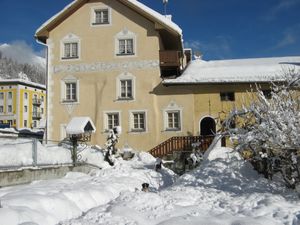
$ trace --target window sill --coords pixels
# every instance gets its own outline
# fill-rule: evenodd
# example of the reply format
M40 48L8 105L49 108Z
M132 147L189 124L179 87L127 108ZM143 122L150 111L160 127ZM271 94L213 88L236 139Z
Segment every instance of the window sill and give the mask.
M110 22L104 22L102 23L92 23L93 26L98 26L101 25L99 26L104 25L110 25Z
M62 99L61 104L78 104L80 103L76 100L77 101L67 100L63 100Z
M123 97L119 97L118 96L117 101L132 101L135 99L132 97L127 97L129 98Z
M179 132L182 130L179 128L166 128L165 131L168 132Z
M60 59L64 60L68 60L79 59L78 55L77 57L63 57Z
M134 53L120 53L115 55L119 56L133 56L136 54Z
M147 131L144 129L131 129L131 133L144 133Z

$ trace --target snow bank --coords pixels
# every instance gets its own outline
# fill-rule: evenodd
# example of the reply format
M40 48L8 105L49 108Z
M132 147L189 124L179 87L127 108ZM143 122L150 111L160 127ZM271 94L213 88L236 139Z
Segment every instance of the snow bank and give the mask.
M114 167L110 167L102 170L94 170L88 175L80 173L68 173L64 178L55 180L36 181L28 185L4 188L0 189L0 200L3 208L0 208L0 225L12 225L26 223L41 224L45 225L56 224L61 221L81 216L85 212L97 206L105 205L118 197L121 193L134 192L141 189L141 184L145 182L150 183L151 188L158 190L165 185L170 185L170 182L174 182L176 176L171 172L164 169L162 173L158 173L153 170L153 165L146 164L141 161L138 154L132 161L124 161L120 158L118 158ZM85 155L93 154L95 161L99 154L95 150L89 149ZM142 158L151 158L151 156L146 156L144 152Z
M228 148L215 148L208 153L202 165L197 169L180 177L174 185L159 192L122 192L118 198L106 205L95 208L79 218L64 222L63 225L86 224L118 224L165 225L182 224L191 225L195 224L232 225L236 224L245 225L249 225L256 224L267 225L297 224L298 222L300 203L296 194L286 189L278 183L270 182L259 175L253 170L249 164L240 158L237 153Z

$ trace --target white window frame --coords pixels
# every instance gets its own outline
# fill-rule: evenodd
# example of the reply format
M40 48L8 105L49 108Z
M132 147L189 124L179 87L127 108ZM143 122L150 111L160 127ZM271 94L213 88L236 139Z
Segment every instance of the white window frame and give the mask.
M183 127L183 108L179 106L173 101L171 101L169 105L163 110L164 125L164 129L165 131L176 132L181 132ZM169 127L169 120L168 114L170 113L179 113L179 128Z
M26 92L24 92L24 99L28 99L28 93Z
M24 113L27 113L28 111L28 106L26 105L24 105Z
M112 128L115 126L121 126L121 112L119 111L106 111L102 112L104 113L104 132L108 132L111 128L109 128L109 123L108 118L109 120L109 115L113 114L117 114L118 116L118 123L119 123L118 125L114 125Z
M147 114L147 110L133 110L129 111L130 115L130 120L129 118L130 125L129 123L130 131L130 132L135 133L144 133L148 131ZM144 116L144 128L136 128L134 127L135 123L134 116L136 114L143 114Z
M166 113L166 130L169 131L180 131L181 129L181 114L180 110L168 110L164 113ZM176 123L178 123L178 127L175 126L175 119L174 115L178 114L176 115L178 115L178 120L180 120ZM172 116L172 126L169 126L169 114L173 115Z
M0 107L0 113L4 113L4 106L2 104Z
M23 123L23 127L27 127L28 125L27 120L24 120Z
M92 27L97 27L110 26L112 23L112 15L111 10L112 12L111 8L105 5L103 5L99 6L91 7L91 12L90 23ZM108 23L96 23L96 12L99 11L103 11L106 10L108 11Z
M70 33L62 39L60 43L61 43L61 47L60 56L61 61L78 60L80 60L81 50L81 39L77 36L71 33ZM72 43L77 43L77 57L66 57L65 52L65 44L74 44ZM72 49L71 46L70 49Z
M64 104L79 104L79 97L80 90L79 92L80 86L79 81L76 77L70 76L68 76L61 80L61 103ZM76 100L67 99L67 84L71 84L69 83L75 83L76 85Z
M4 100L4 92L0 92L0 100Z
M125 28L122 31L115 35L115 53L116 57L133 57L137 56L137 35L134 33ZM133 44L132 42L133 53L128 54L126 53L124 54L120 53L120 40L130 40L128 39L132 39Z
M119 75L116 80L116 96L117 100L122 101L133 101L135 98L135 93L136 87L135 85L136 81L135 76L134 76L131 74L126 72ZM122 84L121 86L122 81L126 81L124 80L130 80L131 82L131 91L132 97L122 97Z

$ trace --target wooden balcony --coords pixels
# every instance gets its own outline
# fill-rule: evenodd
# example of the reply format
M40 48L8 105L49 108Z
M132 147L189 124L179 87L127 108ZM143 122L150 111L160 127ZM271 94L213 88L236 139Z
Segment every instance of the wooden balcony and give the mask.
M159 52L160 60L160 66L163 67L180 67L180 53L179 51L171 50L163 50Z

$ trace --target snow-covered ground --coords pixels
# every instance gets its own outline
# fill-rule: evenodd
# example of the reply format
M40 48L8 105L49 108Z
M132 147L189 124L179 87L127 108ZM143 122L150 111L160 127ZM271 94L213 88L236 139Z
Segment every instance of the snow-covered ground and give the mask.
M294 192L285 188L282 184L268 181L256 173L247 162L241 159L237 153L228 148L217 147L206 154L203 162L199 168L178 178L175 174L164 167L160 172L153 171L154 158L146 153L138 153L131 161L123 161L120 157L114 167L107 166L101 170L93 170L90 174L70 173L62 179L43 181L36 181L28 185L0 188L0 195L1 206L0 211L0 225L6 225L16 224L29 225L39 224L44 225L52 224L71 225L94 225L98 224L113 225L158 224L162 225L185 224L218 224L223 225L252 224L290 224L295 225L300 224L300 201L298 195ZM150 192L141 192L141 185L144 181L150 184ZM98 154L93 156L96 162L98 156L104 166L103 160Z

